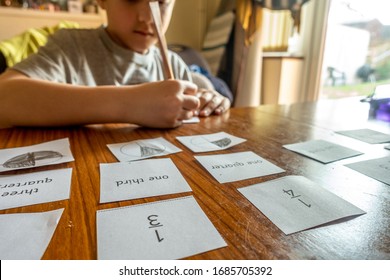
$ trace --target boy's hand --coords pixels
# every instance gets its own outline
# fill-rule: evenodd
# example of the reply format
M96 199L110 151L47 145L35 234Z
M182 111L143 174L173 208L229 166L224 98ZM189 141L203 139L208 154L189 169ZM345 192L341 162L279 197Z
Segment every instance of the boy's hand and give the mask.
M219 93L213 90L200 89L197 94L198 99L199 98L200 102L200 106L198 111L198 115L202 117L206 117L211 115L212 114L220 115L229 109L231 105L230 100Z
M137 109L129 111L125 109L126 114L129 114L128 119L133 122L142 126L164 128L170 128L180 126L183 120L189 119L194 116L194 112L199 109L200 101L196 95L197 91L197 86L189 81L173 80L166 80L164 81L154 82L133 86L139 88L136 94L128 95L127 96L129 103L134 102L137 104Z

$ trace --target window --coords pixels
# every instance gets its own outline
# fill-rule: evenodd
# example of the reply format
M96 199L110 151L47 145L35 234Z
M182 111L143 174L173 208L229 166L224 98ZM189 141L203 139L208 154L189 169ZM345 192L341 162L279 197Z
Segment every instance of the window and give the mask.
M365 96L371 94L377 85L390 83L390 19L387 14L390 8L390 2L381 0L333 0L331 3L329 16L322 71L322 86L320 94L320 98L334 98L354 96Z

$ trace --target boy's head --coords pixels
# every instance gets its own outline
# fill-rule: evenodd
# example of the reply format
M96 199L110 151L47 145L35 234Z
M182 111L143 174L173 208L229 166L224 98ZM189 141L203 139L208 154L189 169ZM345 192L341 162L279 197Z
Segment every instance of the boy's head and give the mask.
M154 31L153 26L153 18L149 6L149 2L154 0L97 0L100 7L106 11L108 24L107 25L107 31L110 36L115 42L123 47L139 53L146 53L149 47L157 42L157 36ZM165 33L168 27L170 21L175 0L160 0L159 3L162 21L162 29Z

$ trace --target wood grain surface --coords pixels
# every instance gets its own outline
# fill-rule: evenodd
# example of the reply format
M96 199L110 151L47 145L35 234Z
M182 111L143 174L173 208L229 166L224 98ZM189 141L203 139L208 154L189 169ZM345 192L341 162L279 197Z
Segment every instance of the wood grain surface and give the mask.
M356 160L356 158L328 164L324 164L285 149L282 145L315 139L332 139L343 145L359 150L365 153L360 159L390 156L390 150L384 149L384 144L372 145L337 134L337 130L369 128L390 134L390 124L368 118L369 106L354 98L288 105L266 105L255 108L233 108L224 115L205 118L198 124L185 124L178 128L169 130L150 129L120 124L57 128L20 128L0 129L0 149L26 146L67 137L70 141L74 162L0 174L17 174L71 167L73 169L70 199L62 201L4 210L0 214L38 212L64 208L64 212L43 259L97 259L96 210L137 204L184 196L193 195L205 213L227 243L227 247L189 257L188 259L379 259L390 259L390 186L368 177L342 165ZM182 149L182 152L167 156L171 158L192 188L192 192L103 204L99 204L100 175L99 164L118 162L106 145L141 139L155 138L161 136ZM236 190L239 188L281 177L287 175L302 175L313 181L367 212L367 214L355 218L345 219L287 236ZM201 155L252 151L287 171L283 173L230 183L220 184L195 160L194 154L174 138L180 136L215 133L223 131L248 140L225 151L205 153Z

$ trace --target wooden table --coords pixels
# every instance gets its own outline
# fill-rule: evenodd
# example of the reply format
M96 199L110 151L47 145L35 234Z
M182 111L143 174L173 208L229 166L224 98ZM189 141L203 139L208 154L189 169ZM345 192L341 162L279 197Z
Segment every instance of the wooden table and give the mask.
M190 195L194 196L206 214L227 243L227 247L193 256L187 259L390 259L390 186L370 178L342 165L358 159L354 158L329 164L323 164L283 148L282 145L314 139L331 139L364 152L358 160L389 156L390 151L385 149L383 144L371 145L334 133L334 131L347 129L368 128L390 133L390 123L368 119L369 106L354 99L278 106L267 105L256 108L234 108L223 116L204 119L198 124L187 124L172 130L147 129L128 125L98 125L83 127L51 128L22 128L0 129L0 149L31 145L66 137L70 140L75 162L15 172L14 174L71 167L73 171L70 200L62 201L0 211L0 214L37 212L65 208L64 212L43 259L97 259L96 214L97 210L137 204ZM193 192L104 204L99 204L99 193L100 183L99 164L118 162L106 145L141 139L153 138L163 136L184 151L170 156L192 188ZM303 175L367 212L367 214L287 236L236 190L238 188L287 175ZM214 133L222 131L247 139L247 141L221 153L252 151L284 169L284 173L224 184L219 184L194 158L194 154L176 140L176 136Z

